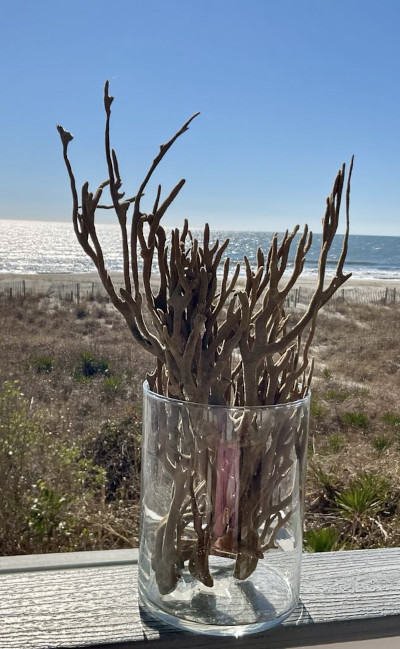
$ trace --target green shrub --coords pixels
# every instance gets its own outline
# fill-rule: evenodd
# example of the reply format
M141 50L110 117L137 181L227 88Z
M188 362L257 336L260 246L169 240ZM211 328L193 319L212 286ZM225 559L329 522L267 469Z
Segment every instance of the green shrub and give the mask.
M35 413L21 391L18 381L6 381L0 388L0 490L1 496L0 519L0 555L22 553L58 551L62 549L77 549L69 540L71 531L75 530L75 543L79 540L80 520L75 512L84 511L91 501L99 500L101 496L101 487L104 482L104 472L91 461L81 459L81 452L78 446L60 438L53 439L51 432L46 426L40 412Z
M335 504L338 511L344 518L352 519L361 517L367 515L372 515L378 510L384 506L389 493L390 485L387 479L383 476L365 472L362 472L350 482L349 486L338 493L335 498Z
M311 396L310 409L310 414L315 417L321 417L324 413L324 409L321 403L319 403L318 398L313 395Z
M324 552L333 551L339 549L339 534L336 529L329 527L325 527L327 528L313 529L308 530L304 535L304 549L308 552Z
M35 449L40 432L39 421L31 417L29 410L29 403L20 390L20 385L18 381L5 381L0 390L0 478L3 488L10 487L10 491L21 483L30 486L30 474L24 475L22 463L24 456ZM2 507L8 505L7 501L2 497Z
M391 443L391 440L387 437L383 435L379 436L376 436L373 440L373 445L376 450L380 453L382 453L385 449L389 447Z
M322 375L326 380L330 380L332 377L332 372L326 368L324 368L323 372L322 370Z
M346 412L342 417L342 421L344 425L356 428L366 429L368 426L369 420L368 422L368 417L365 413L359 412Z
M344 446L344 439L341 435L335 434L329 436L329 444L333 452L339 452Z
M125 497L132 499L137 499L139 489L141 461L140 447L141 439L141 422L133 416L128 418L112 420L106 420L101 426L99 431L93 435L85 450L85 457L90 457L95 465L102 467L105 472L106 499L110 501L120 497L122 491Z
M97 375L107 375L109 372L109 360L95 357L91 352L84 351L80 353L75 369L74 375L77 380L81 380L90 379Z
M31 361L31 366L35 369L37 373L50 373L54 367L52 358L49 356L39 356Z
M324 395L326 399L330 401L334 401L339 403L343 402L350 397L350 392L347 391L343 389L337 389L331 388L326 391Z
M337 492L338 484L338 480L337 476L331 473L327 473L320 467L310 463L310 469L317 483L323 488L330 499L334 498Z
M389 412L384 415L383 419L385 423L392 427L397 428L400 430L400 415L396 414L392 412Z
M33 495L33 501L31 506L28 524L30 529L35 536L37 542L42 543L45 538L48 539L54 535L55 530L64 530L67 526L65 520L68 516L68 501L65 495L61 495L55 489L49 488L43 480L39 480L36 486L37 495Z
M105 395L110 399L112 399L122 392L122 382L120 377L112 377L106 376L103 381L103 387Z
M77 307L75 314L77 319L83 319L87 317L87 311L82 307Z

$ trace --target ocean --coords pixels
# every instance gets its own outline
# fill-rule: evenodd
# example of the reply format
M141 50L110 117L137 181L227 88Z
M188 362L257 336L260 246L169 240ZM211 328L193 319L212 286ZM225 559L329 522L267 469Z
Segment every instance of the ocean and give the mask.
M71 223L9 220L0 220L0 273L25 274L54 273L79 273L95 271L93 264L77 243ZM369 279L400 280L400 237L386 236L350 235L345 272L352 272L354 278ZM250 263L255 262L257 247L267 250L274 233L246 231L211 231L212 240L230 238L230 243L227 254L233 263L242 261L244 255L248 256ZM115 224L98 224L98 236L102 244L109 272L122 272L122 263L119 226ZM321 235L315 234L303 273L306 276L315 276L317 272L317 264ZM339 235L333 244L327 266L327 274L332 273L341 250L342 236ZM192 233L201 240L202 232L193 228Z

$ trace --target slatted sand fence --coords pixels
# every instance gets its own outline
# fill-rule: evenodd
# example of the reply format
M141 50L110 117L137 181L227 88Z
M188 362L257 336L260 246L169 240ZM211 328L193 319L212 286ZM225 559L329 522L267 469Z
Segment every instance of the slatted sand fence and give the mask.
M85 277L82 273L76 280L67 275L63 278L60 274L56 279L51 275L44 274L40 276L18 278L13 278L9 275L0 279L0 299L16 300L20 301L27 297L48 297L55 300L64 301L70 301L77 304L86 300L103 300L107 298L107 294L101 282L89 274ZM358 286L345 286L338 291L330 301L328 308L333 310L339 303L352 303L362 305L387 305L400 303L400 282L396 282L386 286L379 281L376 286L369 284L367 288L362 285ZM300 285L292 289L287 300L287 306L301 309L308 303L313 293L313 288L309 285ZM122 284L122 277L116 277L115 283L117 290Z
M107 298L107 294L101 282L99 281L85 280L73 281L69 279L52 281L44 276L33 279L0 279L0 299L5 299L21 301L27 297L47 297L56 301L69 301L78 304L82 301L89 300L102 300ZM118 281L116 284L118 288Z
M333 310L340 304L353 304L370 306L373 305L388 305L400 303L400 283L397 285L390 286L364 287L349 287L339 289L337 293L331 298L325 308ZM287 306L293 307L304 308L309 302L313 293L313 289L309 286L300 286L292 289L288 297Z

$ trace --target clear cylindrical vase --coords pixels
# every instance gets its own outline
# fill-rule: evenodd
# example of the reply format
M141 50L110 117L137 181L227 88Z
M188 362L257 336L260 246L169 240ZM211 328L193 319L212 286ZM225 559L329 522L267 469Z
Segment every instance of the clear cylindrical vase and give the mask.
M139 558L139 595L141 605L156 618L183 629L216 635L239 635L261 631L278 624L292 612L298 602L301 570L303 501L309 412L309 396L294 402L270 406L250 407L228 407L199 404L166 398L153 393L145 382L144 394L142 456L141 528Z

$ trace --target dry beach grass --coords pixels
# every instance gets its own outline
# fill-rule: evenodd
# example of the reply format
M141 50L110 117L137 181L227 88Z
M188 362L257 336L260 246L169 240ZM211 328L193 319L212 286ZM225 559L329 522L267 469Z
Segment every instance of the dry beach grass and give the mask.
M83 300L78 303L27 294L23 300L0 297L1 354L0 373L0 490L2 501L0 513L0 554L128 547L137 544L138 507L140 468L141 384L152 360L128 337L125 323L105 299ZM391 546L400 544L400 347L400 304L359 305L345 301L322 311L314 344L316 369L313 387L307 490L305 546L310 550ZM363 283L365 293L376 291L378 283ZM355 281L349 288L361 287Z

